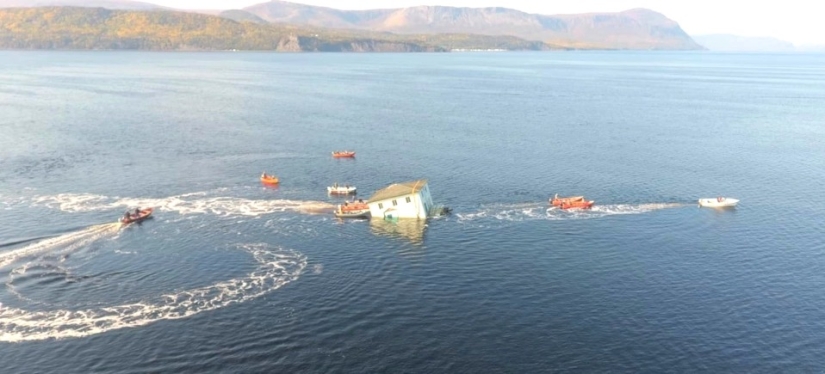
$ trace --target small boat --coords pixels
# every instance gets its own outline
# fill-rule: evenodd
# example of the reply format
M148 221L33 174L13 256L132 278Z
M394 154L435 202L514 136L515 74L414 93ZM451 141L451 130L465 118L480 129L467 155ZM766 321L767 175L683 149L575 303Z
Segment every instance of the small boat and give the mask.
M738 199L722 197L718 197L716 198L703 198L698 200L699 207L724 208L735 207L739 201Z
M344 212L336 210L332 213L338 218L370 218L370 209L365 209L367 210L363 210Z
M368 205L361 200L357 201L353 201L338 205L336 210L333 213L336 217L341 218L370 218L370 210Z
M270 185L274 185L279 184L279 178L273 175L267 175L265 172L260 178L261 182L264 184Z
M345 195L356 194L356 187L354 186L350 186L348 185L342 186L335 184L335 185L327 187L327 190L329 194L336 195Z
M592 207L595 202L591 200L587 200L582 196L564 197L560 198L557 193L550 201L550 205L564 209L588 209Z
M133 223L140 222L146 219L151 217L154 208L147 208L141 210L136 214L129 214L128 218L127 216L122 217L119 221L122 225L127 225Z
M353 151L336 151L332 152L332 157L335 158L354 158L355 156L355 152Z
M369 205L366 203L361 199L358 200L348 201L343 204L339 205L340 210L345 211L351 211L369 209Z

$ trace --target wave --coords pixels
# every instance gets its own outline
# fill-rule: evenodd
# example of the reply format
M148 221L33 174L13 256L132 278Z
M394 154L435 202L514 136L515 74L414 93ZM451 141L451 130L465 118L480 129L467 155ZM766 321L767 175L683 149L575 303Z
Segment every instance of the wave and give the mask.
M592 219L615 215L640 214L666 209L679 208L689 204L677 203L620 204L606 205L596 205L591 209L576 209L564 210L553 207L548 207L547 203L519 203L517 204L495 204L482 206L478 211L469 213L454 213L459 222L475 221L485 219L493 219L507 221L554 220Z
M182 215L199 214L212 214L224 216L257 216L279 212L291 211L309 214L326 213L334 209L333 205L325 202L316 201L276 200L256 200L233 197L209 197L204 191L162 198L129 198L113 197L91 194L63 194L33 197L32 202L34 206L43 206L68 212L108 211L118 209L140 207L153 207L162 211L175 212Z
M250 253L258 264L257 268L245 276L220 282L208 286L162 295L133 303L82 310L72 310L66 309L46 311L33 311L0 305L0 342L16 342L84 337L118 329L139 327L162 320L169 320L186 318L196 314L257 298L297 279L307 265L306 257L295 251L272 247L267 244L243 244L237 248Z

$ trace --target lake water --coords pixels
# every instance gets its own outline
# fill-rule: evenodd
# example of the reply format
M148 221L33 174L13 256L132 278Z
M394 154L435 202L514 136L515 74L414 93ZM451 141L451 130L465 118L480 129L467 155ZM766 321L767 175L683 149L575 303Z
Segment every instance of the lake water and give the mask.
M404 372L431 373L534 372L818 372L825 365L825 55L611 52L415 54L153 53L101 52L0 52L0 360L3 373ZM327 197L325 187L335 182L354 184L363 198L390 183L427 178L435 203L453 207L453 215L426 221L338 221L329 212L338 199ZM547 199L554 194L587 196L598 204L592 211L567 212L548 210ZM110 223L135 206L155 206L155 218L120 230ZM720 195L742 200L736 210L697 209L696 199ZM257 178L265 170L282 179L278 188L263 188ZM332 160L331 150L356 149L355 160Z

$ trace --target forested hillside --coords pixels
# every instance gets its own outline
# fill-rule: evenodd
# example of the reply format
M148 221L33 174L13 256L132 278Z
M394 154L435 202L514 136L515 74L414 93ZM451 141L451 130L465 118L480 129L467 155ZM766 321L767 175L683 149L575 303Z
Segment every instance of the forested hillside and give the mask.
M159 10L153 11L136 11L70 7L0 9L0 49L128 49L151 50L243 50L302 51L414 52L464 49L546 50L553 47L540 42L532 42L514 37L455 34L433 35L404 35L354 30L340 30L281 24L263 24L200 14Z

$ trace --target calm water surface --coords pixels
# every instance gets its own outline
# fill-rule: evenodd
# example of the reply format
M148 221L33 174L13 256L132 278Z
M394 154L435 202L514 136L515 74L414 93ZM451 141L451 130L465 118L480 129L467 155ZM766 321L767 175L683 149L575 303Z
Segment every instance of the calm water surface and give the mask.
M0 52L0 360L3 373L272 372L813 372L825 369L825 140L825 55L753 55L692 53L327 54L38 52ZM328 212L338 200L326 196L324 187L334 182L356 184L363 198L389 183L427 177L435 201L453 208L455 214L425 222L337 221ZM553 193L585 195L598 203L589 213L548 210L546 201ZM135 205L156 207L156 218L121 230L109 223ZM697 209L695 199L722 195L742 199L735 211ZM264 169L281 177L280 188L264 188L256 179ZM356 160L333 160L330 150L356 149Z

